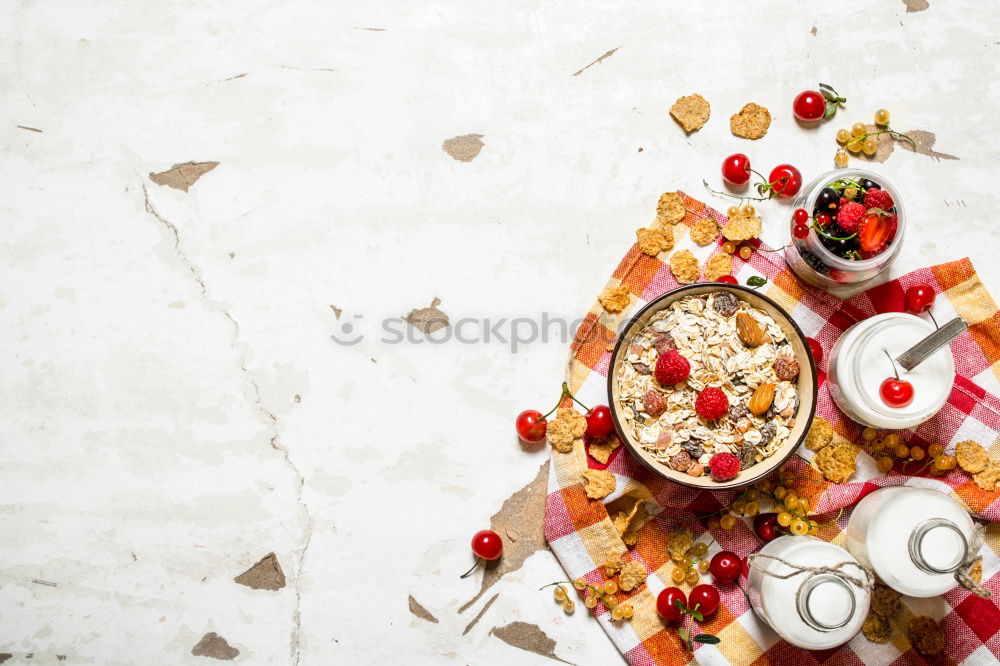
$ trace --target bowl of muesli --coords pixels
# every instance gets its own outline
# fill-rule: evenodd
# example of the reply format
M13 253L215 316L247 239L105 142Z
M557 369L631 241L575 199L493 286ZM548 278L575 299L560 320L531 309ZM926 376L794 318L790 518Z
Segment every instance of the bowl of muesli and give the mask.
M805 337L793 320L776 302L750 288L720 283L702 283L684 286L655 299L638 312L623 331L613 351L608 380L610 406L618 435L645 466L670 480L689 487L717 490L752 484L780 466L804 440L815 411L817 391L816 367Z

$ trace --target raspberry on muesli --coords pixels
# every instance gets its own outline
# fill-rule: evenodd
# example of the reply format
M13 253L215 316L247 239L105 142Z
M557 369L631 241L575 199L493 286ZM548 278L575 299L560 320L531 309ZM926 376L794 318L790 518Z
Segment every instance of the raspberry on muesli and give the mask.
M741 472L771 456L788 441L800 405L796 383L798 366L784 331L771 316L724 290L703 295L683 297L654 315L632 340L616 377L624 427L638 444L655 459L675 470L695 476L706 473L714 456L719 453L734 454ZM737 316L750 317L764 335L764 343L752 347L743 342L737 327ZM747 409L749 401L760 386L771 383L775 392L769 409L758 415ZM689 368L682 368L678 356L685 360ZM684 373L686 377L676 383L672 382Z

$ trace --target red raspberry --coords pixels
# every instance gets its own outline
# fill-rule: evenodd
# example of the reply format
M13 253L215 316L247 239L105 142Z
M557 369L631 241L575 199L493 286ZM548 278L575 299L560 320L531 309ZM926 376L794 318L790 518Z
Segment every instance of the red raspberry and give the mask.
M864 205L869 209L875 208L885 211L889 211L894 205L894 201L889 193L880 189L869 189L864 198Z
M849 202L840 207L837 219L839 226L848 233L855 233L860 230L867 211L864 205L854 202Z
M724 392L719 388L715 387L710 387L703 390L696 399L695 404L695 409L698 414L704 418L710 420L720 418L728 412L729 404L728 399Z
M740 471L741 467L739 459L733 453L724 452L715 454L710 460L709 467L712 478L716 481L722 482L730 480L736 477Z
M666 353L659 356L657 360L654 372L654 376L659 383L666 386L673 385L681 382L689 376L690 372L690 362L675 350L671 350Z

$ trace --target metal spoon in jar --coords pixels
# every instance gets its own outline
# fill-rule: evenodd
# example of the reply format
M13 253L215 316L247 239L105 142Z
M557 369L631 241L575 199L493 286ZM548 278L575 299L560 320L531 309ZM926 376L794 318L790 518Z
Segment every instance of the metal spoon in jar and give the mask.
M906 370L910 371L968 329L968 325L960 318L956 318L946 323L912 347L898 356L895 361Z

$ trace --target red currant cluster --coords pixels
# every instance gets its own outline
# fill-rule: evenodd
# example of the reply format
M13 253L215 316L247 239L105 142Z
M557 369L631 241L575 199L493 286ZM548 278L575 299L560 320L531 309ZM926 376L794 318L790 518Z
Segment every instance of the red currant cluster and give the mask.
M562 402L563 398L568 397L586 410L585 416L587 423L586 437L595 438L603 437L611 433L614 428L611 412L609 407L605 405L599 405L592 408L587 407L577 399L568 389L567 383L563 383L562 391L555 407L545 414L533 409L522 411L518 416L515 423L517 435L524 441L530 443L537 443L546 437L547 417L553 413Z
M924 464L915 471L906 473L916 476L926 471L933 476L942 476L956 467L957 463L955 456L946 454L942 445L937 443L931 444L925 448L917 444L912 445L902 442L897 433L891 433L880 439L876 430L869 427L862 431L862 444L875 457L878 470L885 475L893 469L898 460L901 464L901 471L906 472L906 467L913 462Z
M898 132L889 127L890 112L885 109L880 109L874 113L874 124L878 129L869 132L869 126L860 122L854 124L851 129L839 129L836 135L837 143L845 147L837 150L834 159L835 165L840 168L847 167L849 160L848 152L856 154L863 153L870 157L875 155L878 149L877 137L883 134L890 134L893 138L907 140L915 151L916 145L911 137L904 133Z

